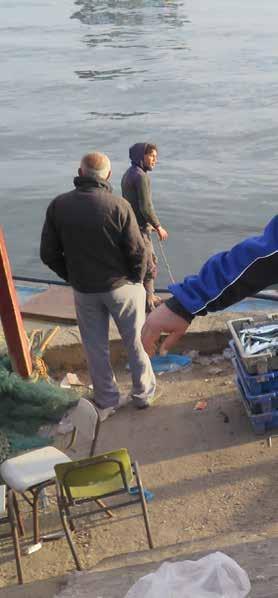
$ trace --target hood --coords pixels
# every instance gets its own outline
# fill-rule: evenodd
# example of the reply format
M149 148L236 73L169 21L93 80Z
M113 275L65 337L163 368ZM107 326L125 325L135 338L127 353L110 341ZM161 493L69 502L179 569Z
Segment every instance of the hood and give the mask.
M144 159L145 149L147 145L147 143L137 143L130 147L129 152L129 156L131 161L133 165L137 165L145 171L149 170L145 167L144 163Z
M76 176L74 179L74 186L84 191L90 191L90 189L95 188L103 188L110 192L112 192L112 187L108 181L100 178L101 177L81 176Z

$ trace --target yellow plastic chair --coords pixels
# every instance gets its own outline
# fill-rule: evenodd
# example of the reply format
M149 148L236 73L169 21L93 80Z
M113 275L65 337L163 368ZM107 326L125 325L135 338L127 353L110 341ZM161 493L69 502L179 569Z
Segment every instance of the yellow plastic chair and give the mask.
M97 502L99 508L111 517L112 513L102 501L102 499L127 495L128 499L123 502L113 502L113 510L137 503L141 504L142 511L149 548L153 549L153 543L144 491L137 462L132 463L127 448L68 463L62 463L55 465L57 496L57 501L62 523L77 570L83 570L75 547L73 543L71 532L75 530L74 519L90 516L99 513L99 510L87 511L82 511L82 504L88 506L88 502Z

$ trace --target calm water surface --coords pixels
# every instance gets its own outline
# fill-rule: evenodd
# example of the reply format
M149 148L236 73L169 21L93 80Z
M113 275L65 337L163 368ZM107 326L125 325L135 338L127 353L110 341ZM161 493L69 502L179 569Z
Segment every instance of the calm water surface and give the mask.
M159 145L159 164L152 174L153 198L162 223L169 231L169 239L164 246L174 275L178 280L195 271L209 254L228 247L246 235L257 234L276 212L277 193L278 135L278 51L277 38L278 0L232 0L172 0L0 0L0 98L1 118L0 125L1 223L5 232L14 273L18 275L52 277L51 273L40 264L38 249L41 228L46 208L53 196L70 189L80 156L89 150L97 148L109 154L113 165L113 187L119 193L121 175L128 165L128 147L135 142L149 140ZM159 284L167 285L169 278L161 260Z

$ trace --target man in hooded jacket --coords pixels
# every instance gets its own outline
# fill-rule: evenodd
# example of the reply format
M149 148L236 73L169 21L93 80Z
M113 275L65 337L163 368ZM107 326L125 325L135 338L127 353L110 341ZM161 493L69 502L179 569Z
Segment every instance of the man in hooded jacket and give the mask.
M144 280L144 284L146 291L146 303L147 311L152 311L156 304L157 299L154 294L154 279L156 275L156 267L157 259L155 255L151 238L151 232L154 228L160 240L166 240L168 236L167 231L162 227L154 209L152 201L151 184L147 171L152 171L156 164L157 160L157 148L155 144L141 143L135 143L129 150L129 156L132 164L122 177L122 196L129 201L134 211L145 245L147 253L147 272Z

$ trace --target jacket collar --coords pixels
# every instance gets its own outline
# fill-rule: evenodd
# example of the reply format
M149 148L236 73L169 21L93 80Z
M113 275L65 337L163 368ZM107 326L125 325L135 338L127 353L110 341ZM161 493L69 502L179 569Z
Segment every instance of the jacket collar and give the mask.
M98 177L84 176L76 176L73 181L75 187L82 191L87 192L95 188L105 189L106 190L112 193L112 187L109 182L105 180Z

